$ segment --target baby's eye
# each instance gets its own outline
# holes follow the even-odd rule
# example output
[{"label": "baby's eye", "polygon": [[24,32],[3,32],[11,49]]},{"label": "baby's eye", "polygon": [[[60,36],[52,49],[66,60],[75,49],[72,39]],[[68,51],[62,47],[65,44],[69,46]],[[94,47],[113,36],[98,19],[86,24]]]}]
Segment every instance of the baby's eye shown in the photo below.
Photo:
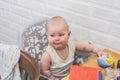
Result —
[{"label": "baby's eye", "polygon": [[49,36],[54,37],[56,35],[51,35]]},{"label": "baby's eye", "polygon": [[59,36],[64,36],[64,34],[59,34]]}]

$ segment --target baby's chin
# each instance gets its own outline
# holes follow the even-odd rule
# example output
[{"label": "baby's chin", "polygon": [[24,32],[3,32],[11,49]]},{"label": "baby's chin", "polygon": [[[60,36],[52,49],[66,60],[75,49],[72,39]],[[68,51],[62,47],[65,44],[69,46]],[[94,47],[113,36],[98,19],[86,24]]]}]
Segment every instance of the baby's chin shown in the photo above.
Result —
[{"label": "baby's chin", "polygon": [[59,50],[61,50],[65,48],[62,46],[54,46],[54,49]]}]

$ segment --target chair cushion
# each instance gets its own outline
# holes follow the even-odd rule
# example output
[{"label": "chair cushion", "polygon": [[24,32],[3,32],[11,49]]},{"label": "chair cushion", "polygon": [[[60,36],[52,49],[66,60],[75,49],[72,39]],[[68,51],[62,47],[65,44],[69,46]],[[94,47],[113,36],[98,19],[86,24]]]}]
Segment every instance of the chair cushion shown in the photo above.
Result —
[{"label": "chair cushion", "polygon": [[43,22],[39,22],[28,27],[24,29],[24,30],[21,36],[22,40],[21,38],[22,42],[21,41],[22,45],[22,50],[30,54],[31,56],[37,60],[37,62],[39,62],[43,51],[46,47],[48,43],[47,37],[46,34],[46,30],[45,25],[46,27],[46,21],[41,21]]}]

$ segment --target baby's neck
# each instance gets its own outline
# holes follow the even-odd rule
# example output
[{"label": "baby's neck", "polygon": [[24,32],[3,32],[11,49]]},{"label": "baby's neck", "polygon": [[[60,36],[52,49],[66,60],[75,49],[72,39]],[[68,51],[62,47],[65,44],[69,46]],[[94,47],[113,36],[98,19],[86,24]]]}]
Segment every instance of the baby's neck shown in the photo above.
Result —
[{"label": "baby's neck", "polygon": [[55,49],[57,51],[61,51],[66,49],[67,47],[67,45],[61,48]]},{"label": "baby's neck", "polygon": [[66,47],[60,50],[56,50],[56,52],[61,59],[66,60],[68,56],[69,52],[68,46],[66,46]]}]

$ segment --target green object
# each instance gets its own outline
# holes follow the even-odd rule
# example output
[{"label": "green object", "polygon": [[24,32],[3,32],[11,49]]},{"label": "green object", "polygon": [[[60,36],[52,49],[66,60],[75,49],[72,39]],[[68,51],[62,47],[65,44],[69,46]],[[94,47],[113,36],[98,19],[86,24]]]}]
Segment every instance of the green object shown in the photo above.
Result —
[{"label": "green object", "polygon": [[107,57],[107,58],[111,58],[111,56],[108,52]]},{"label": "green object", "polygon": [[117,67],[118,68],[120,68],[120,60],[118,60]]}]

